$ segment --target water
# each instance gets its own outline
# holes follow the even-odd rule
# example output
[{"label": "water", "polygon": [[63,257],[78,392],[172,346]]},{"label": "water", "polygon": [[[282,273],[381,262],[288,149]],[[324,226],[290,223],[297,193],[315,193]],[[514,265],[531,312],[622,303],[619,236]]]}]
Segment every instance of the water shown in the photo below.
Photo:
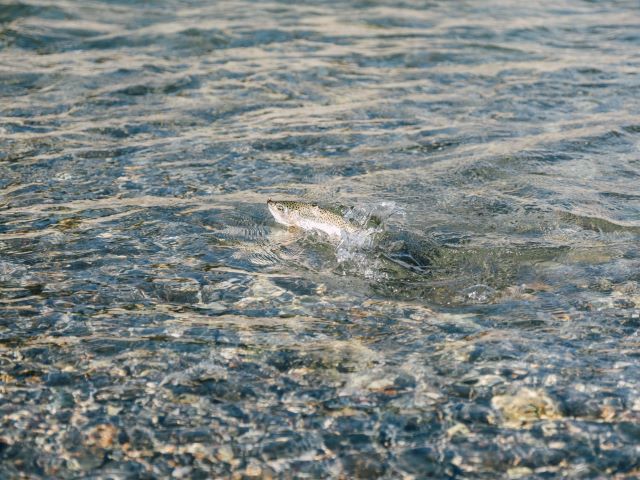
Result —
[{"label": "water", "polygon": [[[632,478],[640,475],[640,192],[640,15],[636,1],[318,2],[301,7],[287,2],[129,2],[4,0],[0,14],[0,476],[122,478],[142,477],[222,478]],[[399,238],[398,252],[414,251],[433,263],[422,271],[408,269],[375,253],[339,247],[321,235],[292,233],[273,222],[265,206],[269,196],[353,207],[358,215],[386,211],[385,231]]]}]

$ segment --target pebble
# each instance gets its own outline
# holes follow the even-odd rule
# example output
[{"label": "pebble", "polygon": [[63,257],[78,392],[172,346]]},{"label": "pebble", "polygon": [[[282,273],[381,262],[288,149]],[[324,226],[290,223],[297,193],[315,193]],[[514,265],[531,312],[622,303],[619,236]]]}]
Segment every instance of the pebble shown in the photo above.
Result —
[{"label": "pebble", "polygon": [[557,419],[561,418],[561,414],[554,400],[542,389],[536,390],[527,388],[523,388],[512,395],[497,395],[492,398],[491,403],[493,407],[500,412],[506,424],[513,427],[523,426],[535,421],[544,419],[549,420]]},{"label": "pebble", "polygon": [[227,463],[231,463],[231,462],[234,458],[233,450],[228,446],[224,445],[226,446],[221,446],[216,453],[216,457],[219,461]]}]

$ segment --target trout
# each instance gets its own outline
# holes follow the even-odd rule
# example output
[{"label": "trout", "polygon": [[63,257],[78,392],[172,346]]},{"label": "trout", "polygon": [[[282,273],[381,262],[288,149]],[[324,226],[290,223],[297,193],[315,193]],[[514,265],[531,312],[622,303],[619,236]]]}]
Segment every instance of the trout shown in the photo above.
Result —
[{"label": "trout", "polygon": [[277,222],[284,225],[297,227],[306,230],[314,230],[323,232],[332,237],[342,237],[343,234],[352,234],[361,231],[357,226],[351,223],[340,215],[334,212],[320,207],[314,204],[295,201],[278,201],[269,199],[267,202],[268,209]]}]

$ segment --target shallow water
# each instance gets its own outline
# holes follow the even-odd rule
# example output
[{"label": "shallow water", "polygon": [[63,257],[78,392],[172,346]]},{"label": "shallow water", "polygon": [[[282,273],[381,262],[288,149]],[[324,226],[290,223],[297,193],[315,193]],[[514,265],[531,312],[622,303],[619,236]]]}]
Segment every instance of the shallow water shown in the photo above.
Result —
[{"label": "shallow water", "polygon": [[[640,17],[637,1],[449,2],[317,2],[303,7],[284,2],[126,2],[12,0],[0,3],[0,477],[353,478],[552,478],[633,478],[640,475],[640,76]],[[288,231],[272,221],[264,203],[270,196],[354,207],[354,215],[382,214],[387,234],[399,240],[398,249],[429,259],[421,271],[407,269],[374,251],[335,244],[320,235]]]}]

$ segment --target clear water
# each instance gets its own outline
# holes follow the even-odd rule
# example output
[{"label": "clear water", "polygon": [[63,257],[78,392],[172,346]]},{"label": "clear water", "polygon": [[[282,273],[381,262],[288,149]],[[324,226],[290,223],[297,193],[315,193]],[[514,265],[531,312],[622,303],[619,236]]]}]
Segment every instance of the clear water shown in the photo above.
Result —
[{"label": "clear water", "polygon": [[[318,1],[302,6],[287,2],[3,0],[0,4],[0,477],[181,478],[634,478],[640,474],[640,13],[637,1],[349,2]],[[354,207],[356,213],[386,212],[385,231],[396,238],[392,254],[427,258],[423,271],[406,268],[381,254],[337,246],[321,235],[291,232],[272,222],[265,205],[269,196]]]}]

